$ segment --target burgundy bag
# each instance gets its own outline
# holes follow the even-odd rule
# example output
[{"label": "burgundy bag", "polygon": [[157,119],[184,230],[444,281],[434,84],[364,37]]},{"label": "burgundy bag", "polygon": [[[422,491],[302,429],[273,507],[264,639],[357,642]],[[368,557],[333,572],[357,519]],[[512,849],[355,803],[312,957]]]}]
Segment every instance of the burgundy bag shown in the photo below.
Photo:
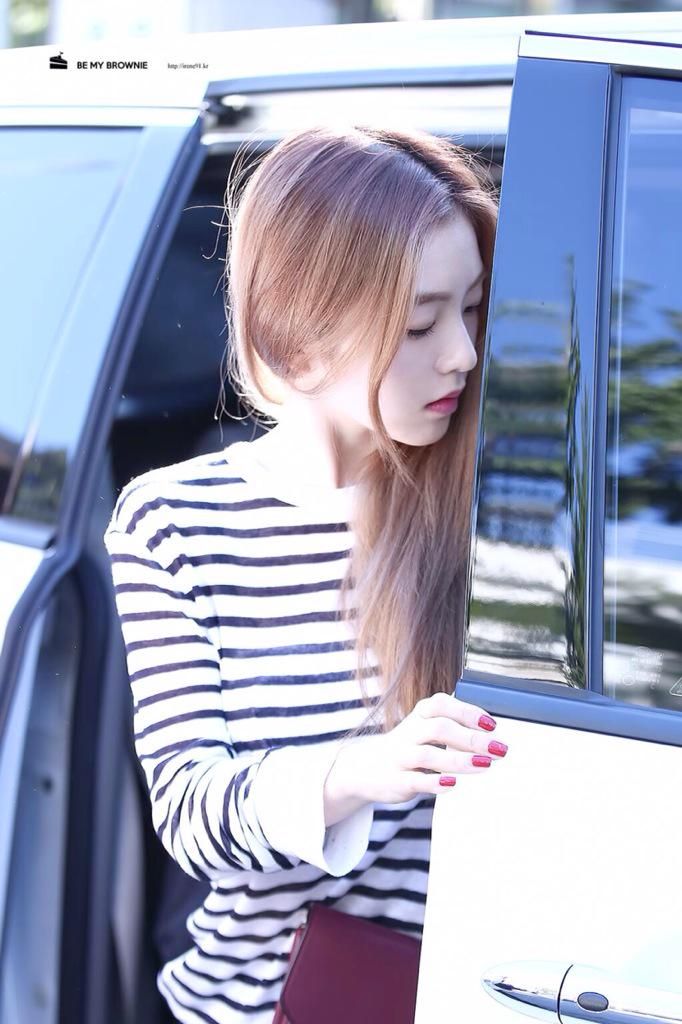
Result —
[{"label": "burgundy bag", "polygon": [[368,920],[333,909],[321,903],[312,903],[309,909],[307,922],[296,930],[289,959],[289,968],[271,1024],[413,1024],[416,1005],[417,984],[421,942],[415,938]]}]

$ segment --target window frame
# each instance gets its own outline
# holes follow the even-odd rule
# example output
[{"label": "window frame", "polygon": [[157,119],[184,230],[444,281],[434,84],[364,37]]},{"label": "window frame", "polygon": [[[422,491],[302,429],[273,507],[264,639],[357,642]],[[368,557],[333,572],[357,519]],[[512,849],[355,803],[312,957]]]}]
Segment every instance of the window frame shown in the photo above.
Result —
[{"label": "window frame", "polygon": [[[598,349],[596,355],[593,472],[593,498],[592,513],[594,542],[591,572],[594,581],[593,592],[601,597],[590,609],[593,643],[589,653],[592,674],[599,682],[599,692],[603,693],[604,671],[604,645],[606,609],[603,597],[605,580],[607,479],[607,448],[609,417],[608,402],[612,328],[611,319],[611,303],[614,292],[614,257],[617,205],[618,201],[619,152],[624,102],[624,83],[630,79],[646,78],[652,82],[676,80],[682,84],[682,70],[676,75],[645,75],[634,69],[626,71],[612,70],[611,98],[606,135],[603,240],[601,257],[599,318],[597,328]],[[624,702],[630,707],[638,707],[647,712],[655,709]],[[682,703],[679,711],[669,710],[669,714],[682,716]],[[620,703],[619,697],[609,698]],[[599,557],[595,557],[598,544]]]},{"label": "window frame", "polygon": [[[166,111],[158,124],[154,110],[140,109],[122,119],[126,128],[138,128],[138,141],[104,228],[94,241],[92,253],[78,286],[77,299],[69,304],[59,339],[33,406],[25,447],[17,467],[13,506],[0,515],[0,538],[45,549],[52,543],[83,536],[87,523],[87,510],[79,506],[85,474],[98,464],[100,435],[97,425],[102,415],[116,398],[112,360],[117,363],[123,336],[136,332],[144,296],[153,285],[153,274],[163,255],[181,205],[177,182],[186,175],[186,165],[193,162],[194,169],[204,157],[199,143],[203,120],[194,108]],[[52,426],[64,412],[62,398],[77,377],[80,382],[76,399],[69,410],[70,424],[59,423],[63,437],[64,469],[56,485],[52,514],[39,519],[20,509],[24,493],[30,491],[32,478],[41,479],[40,453],[52,448]],[[42,120],[34,116],[25,128],[48,126],[83,131],[101,127],[95,114],[86,125],[79,116],[72,125],[68,110],[45,111]],[[120,127],[106,117],[106,130],[114,132]]]},{"label": "window frame", "polygon": [[[528,117],[518,97],[517,83],[523,83],[527,73],[531,79],[538,60],[558,60],[579,72],[588,64],[607,64],[608,84],[605,99],[601,183],[602,203],[598,237],[594,351],[594,382],[591,404],[592,415],[589,463],[590,492],[587,505],[585,663],[587,688],[581,689],[554,682],[543,682],[465,667],[455,695],[505,717],[673,745],[682,747],[682,715],[677,711],[630,704],[603,695],[604,581],[604,552],[607,410],[614,226],[618,156],[617,145],[621,114],[623,79],[631,75],[682,79],[682,48],[679,44],[600,40],[527,32],[521,39],[514,91],[517,95],[516,117],[513,97],[507,150]],[[483,438],[480,430],[472,511],[472,553],[476,536],[476,517],[481,480],[480,463]],[[491,354],[492,316],[489,320],[479,421],[483,424],[488,366]],[[473,558],[472,554],[467,595],[466,631],[470,622]],[[497,243],[490,304],[491,314],[494,300],[495,270],[499,269]]]}]

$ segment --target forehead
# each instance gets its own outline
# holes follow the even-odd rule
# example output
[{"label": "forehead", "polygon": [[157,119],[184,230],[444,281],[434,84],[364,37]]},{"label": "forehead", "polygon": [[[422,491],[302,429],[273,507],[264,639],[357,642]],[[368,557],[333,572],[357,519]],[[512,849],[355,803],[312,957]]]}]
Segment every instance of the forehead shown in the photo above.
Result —
[{"label": "forehead", "polygon": [[483,267],[475,231],[468,218],[461,214],[455,218],[432,229],[426,239],[417,274],[417,291],[432,290],[445,289],[456,286],[465,289],[476,279]]}]

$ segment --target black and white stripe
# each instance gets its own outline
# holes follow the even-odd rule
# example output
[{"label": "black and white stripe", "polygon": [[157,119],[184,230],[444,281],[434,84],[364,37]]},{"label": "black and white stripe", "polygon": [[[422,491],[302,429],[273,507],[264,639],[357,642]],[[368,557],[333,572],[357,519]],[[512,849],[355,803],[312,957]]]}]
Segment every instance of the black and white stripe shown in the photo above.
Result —
[{"label": "black and white stripe", "polygon": [[[123,487],[105,534],[134,703],[135,747],[147,780],[154,828],[165,848],[187,874],[211,883],[209,897],[188,919],[187,951],[162,967],[156,982],[177,1019],[188,1024],[271,1024],[295,928],[304,921],[309,902],[318,900],[420,938],[423,924],[434,797],[421,797],[399,805],[370,804],[326,830],[322,814],[322,787],[343,735],[366,719],[359,686],[353,679],[355,653],[351,625],[337,615],[338,592],[354,537],[346,519],[348,488],[311,502],[307,492],[297,504],[249,469],[249,443],[241,442],[224,450],[144,473]],[[375,659],[366,683],[375,700],[379,691],[380,671]],[[254,786],[261,763],[272,757],[267,789]]]}]

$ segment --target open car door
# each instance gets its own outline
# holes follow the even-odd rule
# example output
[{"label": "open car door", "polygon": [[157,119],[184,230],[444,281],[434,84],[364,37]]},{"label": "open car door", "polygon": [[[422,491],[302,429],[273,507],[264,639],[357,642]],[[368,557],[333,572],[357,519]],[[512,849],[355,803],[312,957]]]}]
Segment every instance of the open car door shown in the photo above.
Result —
[{"label": "open car door", "polygon": [[198,109],[65,106],[3,107],[0,113],[0,219],[3,225],[3,366],[0,378],[0,775],[3,783],[0,816],[0,1020],[11,1022],[120,1022],[112,1007],[125,1005],[125,995],[110,986],[123,984],[112,968],[115,952],[110,923],[99,911],[110,906],[113,848],[101,840],[106,823],[95,795],[103,792],[96,774],[106,769],[113,800],[121,784],[105,753],[123,748],[115,723],[123,723],[127,691],[119,686],[114,707],[107,693],[107,633],[112,622],[103,581],[108,570],[101,538],[109,509],[102,495],[104,434],[97,419],[117,401],[114,367],[132,338],[182,201],[184,178],[191,180],[201,151]]},{"label": "open car door", "polygon": [[682,231],[682,26],[677,40],[653,43],[529,33],[521,39],[504,164],[490,308],[473,524],[465,668],[455,696],[484,707],[499,722],[495,733],[510,749],[485,775],[461,776],[456,787],[436,802],[415,1024],[512,1024],[519,1013],[545,1021],[682,1022],[682,896],[675,864],[682,837],[682,293],[679,241]]}]

